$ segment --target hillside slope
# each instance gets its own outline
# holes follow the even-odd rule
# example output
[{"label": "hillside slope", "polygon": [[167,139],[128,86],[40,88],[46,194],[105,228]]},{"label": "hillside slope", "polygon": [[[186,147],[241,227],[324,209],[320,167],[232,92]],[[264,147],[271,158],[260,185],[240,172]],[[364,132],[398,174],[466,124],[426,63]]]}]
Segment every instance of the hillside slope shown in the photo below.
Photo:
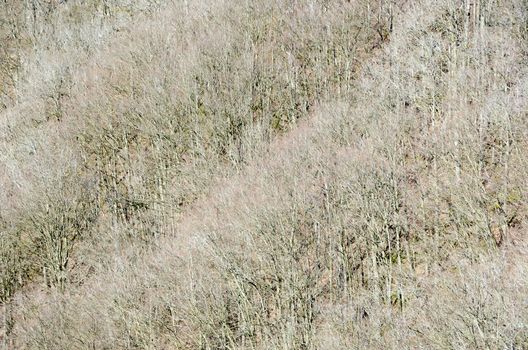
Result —
[{"label": "hillside slope", "polygon": [[[172,3],[163,11],[139,14],[115,34],[71,73],[68,95],[51,116],[40,116],[39,100],[6,106],[2,128],[6,187],[11,186],[2,215],[3,342],[6,348],[49,349],[339,349],[429,348],[528,349],[528,256],[526,234],[528,173],[527,74],[526,66],[528,9],[524,1],[413,1],[359,2],[321,1],[293,4],[280,1],[247,5],[218,2]],[[33,143],[38,142],[31,157],[19,154]]]}]

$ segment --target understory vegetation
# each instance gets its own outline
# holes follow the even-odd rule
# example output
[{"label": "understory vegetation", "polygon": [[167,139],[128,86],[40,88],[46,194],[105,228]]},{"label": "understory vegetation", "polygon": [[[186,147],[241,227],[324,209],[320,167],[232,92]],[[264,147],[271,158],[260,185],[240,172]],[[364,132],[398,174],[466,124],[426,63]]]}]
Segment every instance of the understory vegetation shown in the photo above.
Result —
[{"label": "understory vegetation", "polygon": [[0,2],[0,342],[7,349],[528,349],[528,241],[526,236],[528,173],[528,2],[521,0],[328,0],[292,1],[154,0],[22,1]]}]

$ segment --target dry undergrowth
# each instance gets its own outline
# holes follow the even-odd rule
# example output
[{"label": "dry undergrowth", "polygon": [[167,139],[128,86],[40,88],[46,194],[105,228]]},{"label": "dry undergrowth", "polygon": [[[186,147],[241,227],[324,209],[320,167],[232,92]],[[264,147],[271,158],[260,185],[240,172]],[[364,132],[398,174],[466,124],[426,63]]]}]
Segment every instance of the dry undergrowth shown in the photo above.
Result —
[{"label": "dry undergrowth", "polygon": [[50,11],[17,19],[17,40],[10,42],[18,57],[1,81],[10,81],[0,93],[5,105],[0,123],[0,173],[5,205],[0,211],[0,268],[3,344],[7,349],[168,349],[278,349],[427,348],[528,349],[526,205],[528,158],[526,107],[528,82],[526,71],[528,9],[523,1],[309,1],[301,4],[282,1],[243,3],[216,1],[127,4],[117,1],[56,4]]}]

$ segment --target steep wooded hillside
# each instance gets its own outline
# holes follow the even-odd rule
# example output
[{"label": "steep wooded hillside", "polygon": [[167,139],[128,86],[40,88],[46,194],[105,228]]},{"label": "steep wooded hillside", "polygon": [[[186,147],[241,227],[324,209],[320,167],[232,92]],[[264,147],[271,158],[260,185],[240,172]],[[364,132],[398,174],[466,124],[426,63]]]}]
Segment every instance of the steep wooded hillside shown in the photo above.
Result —
[{"label": "steep wooded hillside", "polygon": [[24,2],[0,5],[2,47],[0,142],[0,289],[2,341],[6,349],[379,349],[391,348],[478,349],[528,349],[528,258],[526,233],[528,173],[527,72],[528,7],[525,1],[462,0],[372,1],[215,1],[129,2],[119,1]]}]

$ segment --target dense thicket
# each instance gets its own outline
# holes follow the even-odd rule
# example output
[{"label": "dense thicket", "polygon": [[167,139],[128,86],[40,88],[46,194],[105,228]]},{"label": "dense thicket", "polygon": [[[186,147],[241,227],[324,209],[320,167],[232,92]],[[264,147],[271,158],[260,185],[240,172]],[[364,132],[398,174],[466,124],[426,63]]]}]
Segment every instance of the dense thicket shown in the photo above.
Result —
[{"label": "dense thicket", "polygon": [[3,344],[6,348],[66,349],[79,348],[323,349],[369,348],[528,348],[527,256],[525,235],[527,174],[526,69],[528,9],[523,1],[342,1],[272,2],[175,1],[166,3],[113,1],[34,2],[1,3],[2,70],[0,74],[0,200],[0,268]]}]

